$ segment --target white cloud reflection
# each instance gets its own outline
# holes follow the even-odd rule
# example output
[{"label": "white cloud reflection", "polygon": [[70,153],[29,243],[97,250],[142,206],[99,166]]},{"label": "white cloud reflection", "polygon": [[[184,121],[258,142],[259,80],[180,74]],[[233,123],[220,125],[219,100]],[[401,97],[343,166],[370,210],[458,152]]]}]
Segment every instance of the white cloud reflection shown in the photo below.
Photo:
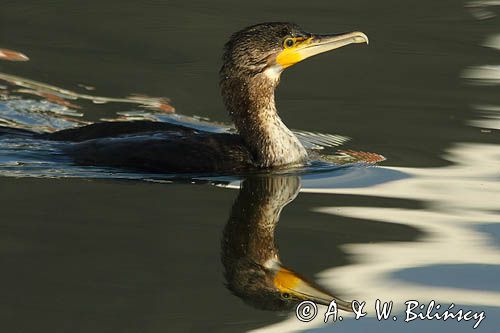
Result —
[{"label": "white cloud reflection", "polygon": [[500,65],[483,65],[479,66],[472,66],[466,69],[462,74],[462,78],[470,80],[474,83],[478,84],[487,85],[496,85],[500,84]]},{"label": "white cloud reflection", "polygon": [[464,6],[468,9],[472,16],[478,20],[485,20],[494,18],[496,16],[495,12],[490,7],[500,6],[500,1],[496,0],[478,0],[476,1],[470,1]]},{"label": "white cloud reflection", "polygon": [[487,129],[493,129],[500,130],[500,106],[488,105],[475,105],[474,108],[482,117],[479,119],[470,120],[468,123],[472,126]]}]

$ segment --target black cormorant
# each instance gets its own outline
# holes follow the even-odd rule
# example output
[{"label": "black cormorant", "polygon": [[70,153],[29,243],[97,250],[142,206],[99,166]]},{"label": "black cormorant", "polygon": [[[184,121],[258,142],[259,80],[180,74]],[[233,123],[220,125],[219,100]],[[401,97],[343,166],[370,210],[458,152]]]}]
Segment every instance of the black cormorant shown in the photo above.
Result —
[{"label": "black cormorant", "polygon": [[235,172],[286,167],[305,164],[308,160],[308,152],[295,135],[286,126],[279,117],[275,104],[275,91],[283,70],[309,57],[354,43],[368,43],[368,37],[361,32],[322,35],[309,33],[292,23],[273,22],[254,25],[233,34],[224,47],[223,63],[220,73],[220,86],[224,104],[235,125],[237,133],[213,133],[175,124],[145,121],[127,122],[102,122],[76,128],[38,135],[43,139],[69,142],[64,150],[77,164],[84,165],[117,167],[154,172],[192,173],[205,172]]}]

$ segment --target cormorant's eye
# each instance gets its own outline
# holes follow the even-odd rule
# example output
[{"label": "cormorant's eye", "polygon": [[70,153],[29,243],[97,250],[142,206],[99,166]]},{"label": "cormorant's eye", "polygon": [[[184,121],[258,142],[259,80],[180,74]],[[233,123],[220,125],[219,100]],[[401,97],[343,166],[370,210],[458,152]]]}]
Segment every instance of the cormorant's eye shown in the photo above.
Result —
[{"label": "cormorant's eye", "polygon": [[284,41],[284,46],[285,48],[289,48],[293,46],[295,44],[295,40],[292,38],[286,38]]},{"label": "cormorant's eye", "polygon": [[286,299],[290,298],[290,294],[288,293],[282,293],[282,297],[285,299]]}]

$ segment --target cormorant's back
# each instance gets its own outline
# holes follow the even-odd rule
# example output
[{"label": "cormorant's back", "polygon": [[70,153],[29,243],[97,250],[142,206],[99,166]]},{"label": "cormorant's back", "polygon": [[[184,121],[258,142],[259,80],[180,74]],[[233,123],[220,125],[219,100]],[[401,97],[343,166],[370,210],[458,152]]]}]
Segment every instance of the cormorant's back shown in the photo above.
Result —
[{"label": "cormorant's back", "polygon": [[151,132],[107,138],[94,139],[68,145],[64,150],[77,164],[84,165],[114,167],[139,170],[149,172],[176,173],[216,173],[239,172],[255,168],[251,155],[238,135],[225,133],[214,133],[202,132],[193,134],[168,131]]}]

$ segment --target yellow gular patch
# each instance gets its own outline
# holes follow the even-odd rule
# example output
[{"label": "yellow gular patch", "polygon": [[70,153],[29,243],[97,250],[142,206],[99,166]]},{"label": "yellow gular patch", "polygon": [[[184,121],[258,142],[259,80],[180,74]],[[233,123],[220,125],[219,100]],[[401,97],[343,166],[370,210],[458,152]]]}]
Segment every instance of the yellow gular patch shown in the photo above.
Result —
[{"label": "yellow gular patch", "polygon": [[305,59],[301,54],[300,51],[304,48],[309,44],[310,44],[313,38],[306,38],[308,39],[300,38],[293,38],[294,42],[295,42],[293,46],[289,47],[285,47],[285,49],[276,56],[276,61],[283,69],[291,66]]},{"label": "yellow gular patch", "polygon": [[282,268],[277,272],[277,273],[274,278],[274,285],[282,292],[287,291],[291,289],[294,289],[301,281],[301,279],[294,273],[286,269]]},{"label": "yellow gular patch", "polygon": [[296,52],[293,48],[289,48],[284,50],[277,56],[276,61],[282,68],[286,68],[291,66],[302,60],[303,60],[300,54]]}]

